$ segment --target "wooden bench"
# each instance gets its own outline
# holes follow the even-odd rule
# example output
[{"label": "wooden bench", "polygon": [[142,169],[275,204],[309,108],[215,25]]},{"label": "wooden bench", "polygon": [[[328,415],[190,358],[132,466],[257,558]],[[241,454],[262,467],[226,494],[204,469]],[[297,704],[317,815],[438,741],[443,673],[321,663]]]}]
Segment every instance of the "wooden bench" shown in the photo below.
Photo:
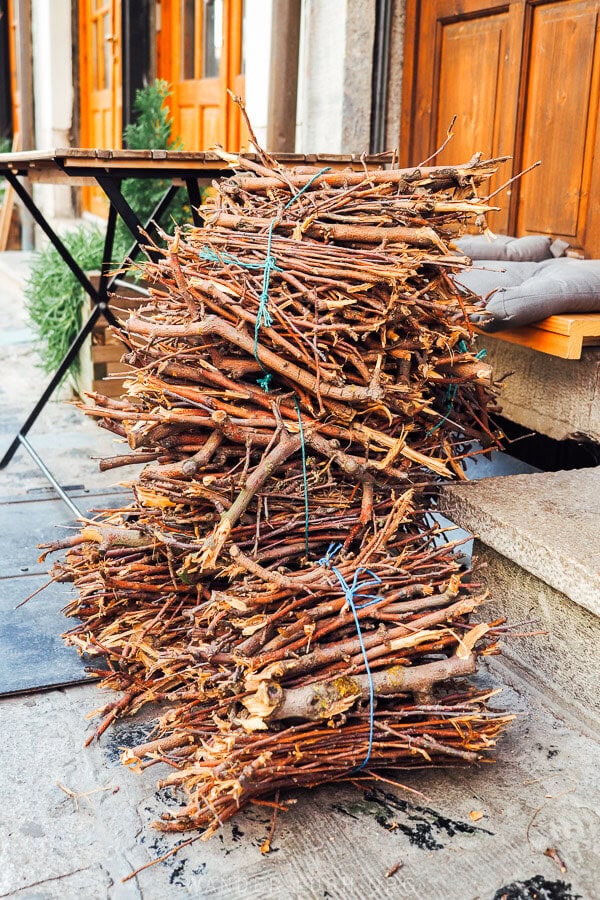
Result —
[{"label": "wooden bench", "polygon": [[[581,359],[583,347],[600,345],[600,313],[586,313],[584,314],[567,314],[551,316],[537,323],[528,326],[491,333],[486,333],[486,337],[491,337],[517,344],[548,354],[565,359]],[[479,334],[485,333],[477,329]]]}]

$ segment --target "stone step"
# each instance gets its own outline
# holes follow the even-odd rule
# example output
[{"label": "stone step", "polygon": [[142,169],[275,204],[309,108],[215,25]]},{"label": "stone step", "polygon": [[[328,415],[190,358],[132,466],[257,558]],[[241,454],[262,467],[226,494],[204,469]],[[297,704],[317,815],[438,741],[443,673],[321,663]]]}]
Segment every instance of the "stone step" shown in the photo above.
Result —
[{"label": "stone step", "polygon": [[440,511],[462,528],[476,535],[473,553],[478,577],[490,591],[491,599],[485,610],[485,617],[505,616],[510,622],[535,622],[548,634],[503,641],[505,658],[518,667],[554,700],[569,704],[577,715],[595,727],[600,726],[600,693],[597,688],[597,675],[600,658],[600,468],[546,473],[532,473],[490,478],[444,487],[440,502]]}]

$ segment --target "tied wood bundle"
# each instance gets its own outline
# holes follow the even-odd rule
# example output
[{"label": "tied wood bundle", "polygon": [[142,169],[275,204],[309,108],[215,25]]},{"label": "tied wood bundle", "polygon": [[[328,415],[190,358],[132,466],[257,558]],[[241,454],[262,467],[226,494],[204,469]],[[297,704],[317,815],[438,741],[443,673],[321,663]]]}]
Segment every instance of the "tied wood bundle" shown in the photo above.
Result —
[{"label": "tied wood bundle", "polygon": [[104,685],[124,693],[103,709],[98,737],[113,720],[157,701],[168,705],[152,741],[124,753],[123,762],[142,769],[162,761],[173,768],[161,784],[181,787],[188,803],[155,823],[163,830],[201,829],[207,836],[247,803],[286,787],[305,786],[415,766],[473,763],[483,758],[511,717],[488,706],[489,695],[460,680],[476,671],[478,655],[495,652],[503,622],[470,622],[486,596],[456,558],[456,542],[442,542],[427,516],[439,479],[461,476],[463,459],[498,442],[487,414],[495,401],[488,368],[472,349],[471,298],[455,286],[450,274],[466,262],[450,243],[457,229],[490,209],[478,194],[495,170],[495,161],[473,160],[462,167],[350,171],[285,169],[263,153],[259,162],[236,156],[237,175],[216,185],[216,198],[200,210],[206,225],[177,231],[144,267],[145,276],[153,285],[151,302],[128,320],[126,361],[136,369],[121,401],[96,396],[85,412],[128,442],[132,454],[103,461],[104,469],[144,461],[129,507],[89,520],[77,535],[46,549],[69,549],[54,577],[74,581],[79,594],[66,610],[81,621],[66,637],[83,652],[105,657]]}]

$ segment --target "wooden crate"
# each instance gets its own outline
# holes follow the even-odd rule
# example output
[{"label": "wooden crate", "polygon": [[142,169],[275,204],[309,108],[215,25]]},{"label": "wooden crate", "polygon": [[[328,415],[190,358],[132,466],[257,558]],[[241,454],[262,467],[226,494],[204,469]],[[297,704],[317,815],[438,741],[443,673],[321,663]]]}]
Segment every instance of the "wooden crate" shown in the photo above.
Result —
[{"label": "wooden crate", "polygon": [[[81,349],[79,355],[80,369],[76,382],[76,391],[86,403],[92,401],[84,395],[90,391],[97,392],[109,397],[119,397],[124,391],[123,381],[134,369],[120,361],[127,348],[102,316],[97,322]],[[122,285],[117,287],[110,303],[111,309],[119,320],[125,322],[132,311],[136,311],[147,300],[140,292]],[[84,320],[90,313],[91,303],[87,296],[83,308]],[[99,273],[87,273],[95,287],[99,282]]]}]

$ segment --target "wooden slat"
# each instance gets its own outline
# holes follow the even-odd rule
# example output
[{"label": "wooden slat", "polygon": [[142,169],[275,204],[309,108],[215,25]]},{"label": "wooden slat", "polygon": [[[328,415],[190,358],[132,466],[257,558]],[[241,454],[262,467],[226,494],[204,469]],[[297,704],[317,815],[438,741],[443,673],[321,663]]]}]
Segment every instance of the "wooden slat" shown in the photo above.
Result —
[{"label": "wooden slat", "polygon": [[[5,251],[7,247],[9,238],[15,199],[15,194],[14,189],[10,183],[5,186],[4,201],[0,210],[0,251]],[[20,133],[14,135],[12,147],[13,151],[19,150],[21,142]]]},{"label": "wooden slat", "polygon": [[558,315],[549,317],[535,324],[515,329],[509,329],[494,333],[478,332],[492,338],[510,342],[565,359],[580,360],[584,346],[600,345],[600,314],[589,313],[580,315]]},{"label": "wooden slat", "polygon": [[[192,172],[201,177],[203,172],[209,177],[232,173],[231,164],[212,153],[180,151],[149,151],[92,150],[81,148],[64,149],[0,154],[0,176],[4,171],[27,176],[36,183],[84,185],[94,184],[94,172],[118,175],[122,173],[128,176],[135,171],[156,173],[156,177],[165,177],[166,171],[171,179],[179,177],[184,178]],[[317,157],[303,154],[281,154],[281,161],[290,166],[307,167],[316,163],[321,167],[362,169],[363,164],[359,157],[352,155],[321,155]],[[372,162],[382,169],[381,158],[375,158]],[[245,158],[256,160],[255,155],[247,154]]]}]

